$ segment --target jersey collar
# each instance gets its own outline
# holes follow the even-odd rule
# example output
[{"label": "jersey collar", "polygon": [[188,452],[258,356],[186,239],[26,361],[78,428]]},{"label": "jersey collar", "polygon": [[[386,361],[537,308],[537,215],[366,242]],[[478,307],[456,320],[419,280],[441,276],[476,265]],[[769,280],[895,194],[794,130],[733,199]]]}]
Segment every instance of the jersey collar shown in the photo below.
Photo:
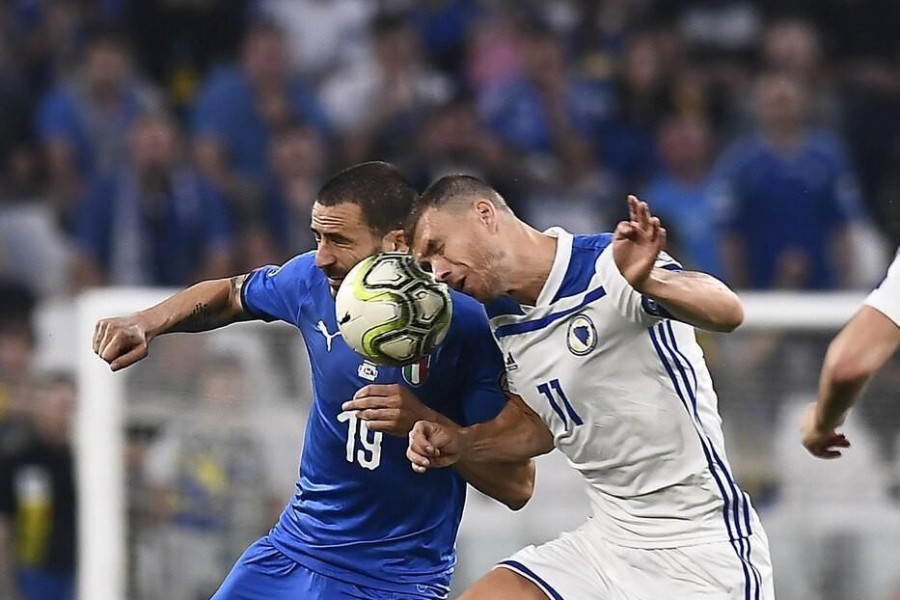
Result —
[{"label": "jersey collar", "polygon": [[551,270],[545,283],[536,301],[536,306],[542,306],[549,305],[557,293],[564,280],[570,260],[573,241],[573,235],[559,227],[553,227],[543,231],[547,235],[557,238],[556,252]]}]

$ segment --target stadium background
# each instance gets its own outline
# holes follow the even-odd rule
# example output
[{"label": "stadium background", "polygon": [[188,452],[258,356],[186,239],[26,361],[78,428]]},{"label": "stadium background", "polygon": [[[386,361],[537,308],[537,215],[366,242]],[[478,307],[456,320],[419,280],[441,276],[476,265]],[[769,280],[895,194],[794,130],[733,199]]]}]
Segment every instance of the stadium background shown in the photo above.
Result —
[{"label": "stadium background", "polygon": [[[719,394],[730,457],[740,482],[750,491],[771,537],[779,597],[789,600],[894,600],[900,596],[900,373],[895,360],[877,377],[847,428],[855,447],[842,461],[825,464],[806,457],[797,439],[797,410],[813,398],[820,360],[849,304],[834,302],[834,317],[796,329],[815,298],[845,290],[854,302],[878,282],[900,236],[900,4],[873,0],[554,0],[517,2],[496,0],[0,0],[0,451],[5,458],[40,438],[66,439],[68,418],[77,403],[113,403],[84,385],[75,396],[51,382],[74,372],[82,344],[75,298],[85,289],[173,288],[275,262],[314,246],[306,225],[315,190],[329,174],[347,164],[377,158],[398,164],[421,187],[446,172],[470,171],[494,182],[520,214],[539,227],[558,223],[578,233],[610,229],[622,215],[625,193],[636,192],[660,214],[669,230],[671,251],[688,267],[713,272],[747,295],[761,293],[788,324],[702,338]],[[291,493],[310,393],[303,349],[289,328],[247,326],[208,336],[161,338],[148,363],[123,375],[124,441],[121,458],[127,487],[127,598],[206,598],[242,547],[266,529]],[[587,510],[580,485],[557,456],[540,461],[537,498],[522,514],[510,514],[473,493],[460,538],[456,592],[510,550],[577,525]],[[75,544],[58,526],[67,503],[36,476],[27,487],[28,539],[0,557],[40,566],[49,548]],[[79,498],[81,510],[103,500],[106,489],[90,489]],[[8,527],[23,515],[2,513],[0,533]]]}]

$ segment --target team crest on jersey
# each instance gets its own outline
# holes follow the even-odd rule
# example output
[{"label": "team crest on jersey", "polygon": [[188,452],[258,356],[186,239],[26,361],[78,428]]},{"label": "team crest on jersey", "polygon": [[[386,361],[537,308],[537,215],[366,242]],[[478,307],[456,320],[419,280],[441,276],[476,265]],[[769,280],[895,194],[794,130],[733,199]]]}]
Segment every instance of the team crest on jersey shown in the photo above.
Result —
[{"label": "team crest on jersey", "polygon": [[424,384],[428,376],[430,365],[431,356],[428,356],[416,362],[402,367],[402,377],[408,384],[414,387],[418,387]]},{"label": "team crest on jersey", "polygon": [[591,352],[597,346],[597,331],[591,319],[586,314],[578,314],[569,323],[567,334],[567,346],[570,352],[578,356],[582,356]]}]

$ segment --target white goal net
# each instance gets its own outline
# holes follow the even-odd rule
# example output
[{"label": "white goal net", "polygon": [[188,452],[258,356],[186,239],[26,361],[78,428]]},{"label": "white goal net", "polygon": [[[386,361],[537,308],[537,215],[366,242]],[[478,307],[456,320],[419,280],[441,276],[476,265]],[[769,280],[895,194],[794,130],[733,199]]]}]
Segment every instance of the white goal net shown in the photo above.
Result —
[{"label": "white goal net", "polygon": [[[170,335],[154,340],[149,359],[119,374],[111,374],[89,347],[94,322],[102,317],[125,314],[155,303],[166,294],[160,290],[103,290],[80,297],[72,346],[78,369],[80,404],[76,433],[80,539],[79,556],[79,597],[83,599],[146,600],[209,598],[243,548],[268,530],[292,494],[310,397],[309,370],[299,333],[287,326],[246,323],[204,335]],[[740,484],[751,494],[769,535],[779,597],[788,600],[894,600],[900,591],[900,374],[896,357],[873,382],[845,427],[853,446],[842,460],[825,462],[809,457],[798,442],[798,418],[803,406],[814,399],[820,364],[829,340],[860,305],[862,294],[792,295],[742,294],[747,314],[745,325],[733,334],[701,336],[717,389],[730,459]],[[522,512],[513,513],[472,491],[458,540],[459,560],[451,598],[498,561],[526,544],[543,542],[579,525],[589,512],[581,482],[558,452],[539,458],[536,496]]]}]

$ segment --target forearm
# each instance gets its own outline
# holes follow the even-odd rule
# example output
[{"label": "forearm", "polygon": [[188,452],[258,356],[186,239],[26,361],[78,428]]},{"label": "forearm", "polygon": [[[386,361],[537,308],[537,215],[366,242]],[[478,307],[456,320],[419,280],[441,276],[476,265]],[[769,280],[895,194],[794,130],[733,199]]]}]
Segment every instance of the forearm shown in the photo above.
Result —
[{"label": "forearm", "polygon": [[830,344],[824,361],[819,383],[819,399],[816,411],[816,427],[822,430],[832,429],[841,424],[847,413],[854,404],[868,381],[896,350],[900,342],[900,328],[881,312],[869,306],[863,306]]},{"label": "forearm", "polygon": [[198,332],[211,330],[236,322],[251,318],[240,306],[240,289],[247,276],[242,275],[227,279],[212,280],[201,282],[179,292],[153,307],[137,313],[136,317],[143,321],[149,339],[166,333],[179,332]]},{"label": "forearm", "polygon": [[699,328],[711,331],[730,332],[739,326],[743,320],[743,309],[737,295],[718,279],[704,273],[685,271],[671,271],[656,267],[652,272],[639,291],[662,306],[675,318]]},{"label": "forearm", "polygon": [[477,463],[511,463],[522,462],[539,455],[547,453],[554,448],[552,434],[537,414],[532,411],[520,398],[511,398],[507,405],[496,418],[490,421],[463,428],[459,432],[464,450],[460,460],[470,466]]},{"label": "forearm", "polygon": [[484,494],[502,503],[512,510],[518,510],[524,507],[533,494],[535,471],[534,463],[530,460],[511,462],[474,462],[464,459],[454,465],[458,473],[471,485]]}]

